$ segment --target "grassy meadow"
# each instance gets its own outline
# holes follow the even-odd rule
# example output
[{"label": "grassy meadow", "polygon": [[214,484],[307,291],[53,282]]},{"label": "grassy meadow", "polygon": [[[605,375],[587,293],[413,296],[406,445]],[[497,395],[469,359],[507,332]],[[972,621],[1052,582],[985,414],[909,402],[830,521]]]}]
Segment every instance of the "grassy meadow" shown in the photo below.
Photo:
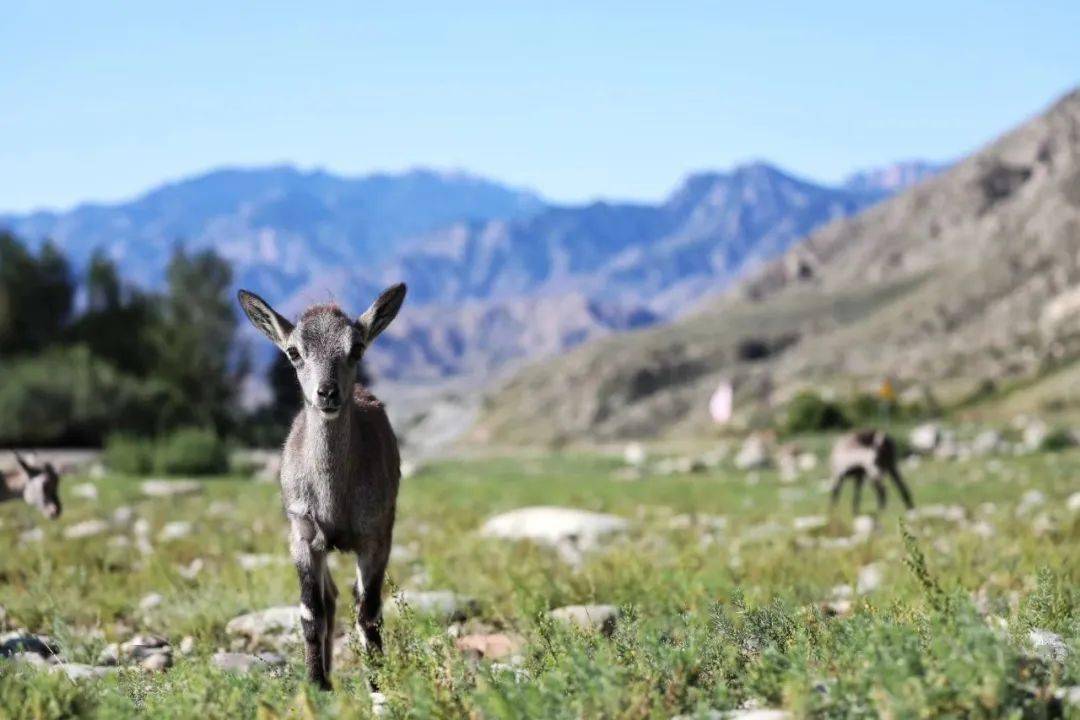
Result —
[{"label": "grassy meadow", "polygon": [[[1080,450],[958,461],[923,460],[905,471],[924,515],[903,520],[895,493],[874,531],[854,532],[849,493],[830,517],[823,467],[784,484],[775,471],[737,472],[730,465],[666,476],[630,471],[621,459],[594,454],[526,455],[434,462],[402,482],[390,589],[449,590],[473,600],[461,620],[423,614],[398,602],[385,624],[385,657],[368,661],[346,641],[334,662],[334,692],[322,693],[305,683],[300,645],[239,638],[226,632],[227,621],[243,613],[298,602],[276,485],[233,476],[207,480],[198,494],[151,499],[140,495],[140,477],[65,478],[65,515],[49,525],[23,504],[0,506],[0,626],[51,636],[66,662],[95,664],[102,651],[137,634],[158,634],[174,647],[172,668],[152,673],[128,662],[102,677],[76,680],[30,663],[0,660],[0,717],[371,717],[371,680],[386,697],[378,712],[390,718],[626,718],[711,717],[742,708],[782,708],[795,717],[1080,717],[1080,705],[1069,703],[1067,690],[1080,684],[1080,512],[1066,501],[1080,489]],[[477,530],[493,514],[532,505],[554,505],[610,513],[629,520],[629,528],[575,559],[533,543],[483,537]],[[612,634],[569,627],[550,618],[554,607],[593,603],[618,605],[619,616]],[[288,661],[280,668],[230,674],[210,661],[224,650],[278,650]],[[339,555],[332,566],[339,587],[338,630],[352,626],[352,558]],[[504,634],[514,649],[494,661],[461,651],[457,637]],[[106,520],[108,530],[71,540],[64,530],[91,519]],[[866,489],[863,512],[872,510],[873,493]]]}]

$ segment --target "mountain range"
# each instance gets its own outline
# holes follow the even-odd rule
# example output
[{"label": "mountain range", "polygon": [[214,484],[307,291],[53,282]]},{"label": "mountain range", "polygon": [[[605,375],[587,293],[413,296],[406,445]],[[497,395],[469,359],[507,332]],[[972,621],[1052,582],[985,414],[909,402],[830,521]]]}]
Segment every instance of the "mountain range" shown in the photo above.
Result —
[{"label": "mountain range", "polygon": [[389,331],[382,352],[371,355],[377,378],[435,381],[462,375],[483,376],[520,361],[557,353],[599,336],[643,327],[678,316],[747,271],[776,257],[820,225],[858,212],[937,170],[931,164],[912,162],[858,174],[837,187],[801,179],[760,161],[724,173],[706,172],[691,175],[660,203],[596,202],[573,206],[548,204],[537,194],[461,173],[419,171],[351,178],[286,166],[219,170],[162,186],[128,202],[83,205],[67,211],[0,215],[0,225],[35,243],[51,237],[80,268],[97,248],[114,258],[126,278],[152,289],[161,285],[167,260],[177,242],[190,249],[213,248],[233,264],[237,285],[259,292],[289,314],[309,303],[333,299],[352,309],[361,310],[384,285],[403,280],[411,287],[407,310]]},{"label": "mountain range", "polygon": [[721,382],[734,384],[737,422],[752,425],[805,389],[838,395],[876,391],[887,377],[905,401],[966,406],[992,396],[994,388],[1013,388],[1003,396],[1016,403],[1021,396],[1042,398],[1026,411],[1080,410],[1080,255],[1080,90],[1074,90],[1037,116],[947,169],[860,213],[825,224],[769,262],[750,271],[723,296],[666,326],[608,338],[522,370],[487,398],[476,437],[501,442],[564,442],[714,433],[707,400]]}]

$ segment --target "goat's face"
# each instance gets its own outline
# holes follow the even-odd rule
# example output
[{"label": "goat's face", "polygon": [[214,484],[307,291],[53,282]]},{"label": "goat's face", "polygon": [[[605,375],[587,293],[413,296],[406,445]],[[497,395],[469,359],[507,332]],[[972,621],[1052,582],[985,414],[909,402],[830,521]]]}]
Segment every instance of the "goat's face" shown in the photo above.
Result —
[{"label": "goat's face", "polygon": [[295,368],[304,398],[326,419],[334,419],[340,413],[344,400],[351,396],[357,366],[364,352],[365,346],[360,329],[337,307],[317,306],[305,312],[288,338],[286,353]]},{"label": "goat's face", "polygon": [[404,283],[385,290],[364,314],[354,321],[335,305],[315,306],[304,312],[297,324],[292,324],[256,295],[241,290],[238,297],[242,307],[254,326],[264,333],[286,354],[296,370],[305,401],[317,410],[324,420],[332,420],[339,415],[344,404],[351,396],[357,366],[366,348],[391,322],[400,308],[406,293]]},{"label": "goat's face", "polygon": [[62,507],[58,492],[59,484],[59,475],[50,461],[40,465],[33,465],[20,458],[19,463],[25,476],[25,483],[23,487],[23,499],[30,505],[36,508],[50,519],[58,518],[62,511]]}]

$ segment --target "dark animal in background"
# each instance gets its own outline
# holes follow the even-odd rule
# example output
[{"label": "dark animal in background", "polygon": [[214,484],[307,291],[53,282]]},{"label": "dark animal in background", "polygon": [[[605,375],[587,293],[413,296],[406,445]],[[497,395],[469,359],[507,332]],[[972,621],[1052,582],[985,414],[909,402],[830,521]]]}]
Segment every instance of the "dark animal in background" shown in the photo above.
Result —
[{"label": "dark animal in background", "polygon": [[55,519],[61,515],[62,507],[58,492],[60,476],[51,462],[30,462],[19,453],[13,452],[20,470],[13,474],[4,473],[0,478],[0,502],[21,499],[29,505],[36,508],[48,518]]},{"label": "dark animal in background", "polygon": [[831,466],[834,483],[831,494],[831,505],[836,506],[845,480],[851,479],[854,485],[853,510],[858,515],[864,481],[870,479],[876,493],[879,513],[886,504],[885,474],[891,478],[907,509],[914,508],[912,496],[899,471],[896,444],[884,431],[867,429],[846,434],[837,440],[831,454]]},{"label": "dark animal in background", "polygon": [[330,689],[334,621],[337,593],[327,563],[327,553],[334,549],[356,554],[356,582],[354,586],[359,640],[370,652],[381,651],[381,593],[391,545],[400,475],[399,447],[382,403],[356,382],[356,369],[365,350],[396,316],[404,300],[407,288],[401,283],[384,291],[366,312],[354,321],[335,305],[317,305],[306,310],[295,325],[277,313],[262,298],[242,290],[238,300],[251,322],[284,352],[295,368],[305,403],[293,423],[283,451],[280,478],[283,505],[290,523],[290,549],[299,576],[302,624],[308,678],[324,689]]}]

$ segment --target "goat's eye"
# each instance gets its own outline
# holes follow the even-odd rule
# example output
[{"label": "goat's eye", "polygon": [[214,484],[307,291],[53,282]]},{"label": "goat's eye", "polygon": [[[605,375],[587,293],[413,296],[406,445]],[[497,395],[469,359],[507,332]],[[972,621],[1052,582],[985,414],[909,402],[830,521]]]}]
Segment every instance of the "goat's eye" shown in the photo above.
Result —
[{"label": "goat's eye", "polygon": [[298,363],[301,359],[301,355],[297,348],[293,347],[289,347],[286,352],[290,360],[294,363]]},{"label": "goat's eye", "polygon": [[348,359],[350,363],[355,363],[359,361],[363,353],[364,348],[362,344],[356,343],[358,344],[353,345],[348,355]]}]

